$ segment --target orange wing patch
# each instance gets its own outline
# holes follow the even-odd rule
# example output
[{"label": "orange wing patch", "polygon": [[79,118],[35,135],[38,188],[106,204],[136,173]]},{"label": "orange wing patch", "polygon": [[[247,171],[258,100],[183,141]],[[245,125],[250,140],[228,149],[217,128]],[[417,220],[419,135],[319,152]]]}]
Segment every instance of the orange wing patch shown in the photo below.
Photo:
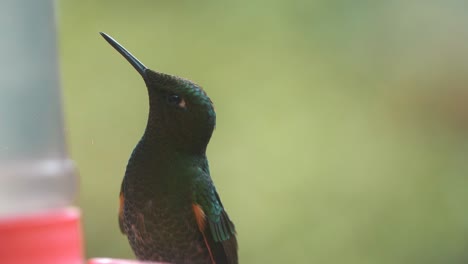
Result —
[{"label": "orange wing patch", "polygon": [[124,196],[122,192],[121,192],[119,196],[119,217],[121,218],[123,217],[124,201]]},{"label": "orange wing patch", "polygon": [[206,226],[206,216],[200,205],[194,203],[192,206],[193,206],[193,210],[195,215],[195,218],[197,222],[197,224],[201,232],[204,232],[204,230]]},{"label": "orange wing patch", "polygon": [[204,241],[208,250],[212,264],[215,264],[215,262],[210,246],[208,242],[205,234],[204,231],[206,227],[206,215],[200,205],[194,203],[192,205],[196,221],[200,231],[201,231],[202,235],[203,235]]},{"label": "orange wing patch", "polygon": [[125,200],[123,192],[121,192],[119,196],[119,210],[118,215],[119,225],[121,232],[125,234],[124,223],[123,225],[124,207],[124,202]]}]

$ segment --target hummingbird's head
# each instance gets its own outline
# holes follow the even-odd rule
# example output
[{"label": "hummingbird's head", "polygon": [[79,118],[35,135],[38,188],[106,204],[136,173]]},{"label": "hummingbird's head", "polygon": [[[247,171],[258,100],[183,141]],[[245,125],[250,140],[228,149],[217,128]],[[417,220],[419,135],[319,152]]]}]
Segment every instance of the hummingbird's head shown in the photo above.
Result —
[{"label": "hummingbird's head", "polygon": [[143,78],[146,84],[148,91],[150,106],[148,125],[144,134],[152,140],[156,140],[160,143],[179,151],[198,152],[204,152],[213,132],[215,125],[216,117],[213,105],[210,99],[200,86],[186,79],[154,71],[147,68],[138,60],[117,42],[109,36],[101,32],[100,34],[120,53],[130,62]]}]

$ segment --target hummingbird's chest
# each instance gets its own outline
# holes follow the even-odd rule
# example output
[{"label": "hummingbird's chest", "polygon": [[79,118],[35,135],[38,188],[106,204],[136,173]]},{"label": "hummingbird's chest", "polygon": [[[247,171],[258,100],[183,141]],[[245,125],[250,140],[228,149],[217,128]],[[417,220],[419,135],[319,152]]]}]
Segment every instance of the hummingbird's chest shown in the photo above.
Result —
[{"label": "hummingbird's chest", "polygon": [[124,210],[124,228],[129,240],[130,244],[138,258],[143,260],[162,261],[178,263],[193,263],[188,261],[194,256],[199,255],[206,255],[205,248],[198,229],[190,203],[174,205],[170,197],[161,197],[158,199],[148,199],[145,203],[131,201],[133,199],[126,199]]},{"label": "hummingbird's chest", "polygon": [[139,180],[138,176],[130,172],[126,174],[123,190],[124,194],[123,213],[122,217],[124,230],[129,240],[130,244],[138,259],[178,263],[209,263],[209,253],[204,242],[202,234],[199,230],[193,209],[193,203],[190,185],[189,181],[178,182],[174,181],[157,181],[162,177],[171,177],[175,178],[181,175],[158,175],[154,173],[175,173],[168,170],[154,169],[152,173],[153,181]]},{"label": "hummingbird's chest", "polygon": [[177,196],[176,194],[168,195],[164,193],[160,194],[155,193],[153,196],[148,196],[144,198],[140,196],[136,197],[128,194],[124,201],[123,216],[123,227],[133,250],[138,259],[176,263],[209,263],[209,254],[203,240],[203,237],[197,226],[191,199],[189,197]]}]

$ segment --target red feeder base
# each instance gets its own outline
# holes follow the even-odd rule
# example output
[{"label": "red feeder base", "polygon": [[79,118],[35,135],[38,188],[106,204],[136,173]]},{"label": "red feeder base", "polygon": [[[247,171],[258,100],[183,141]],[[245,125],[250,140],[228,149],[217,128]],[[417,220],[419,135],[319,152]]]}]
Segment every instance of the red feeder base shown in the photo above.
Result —
[{"label": "red feeder base", "polygon": [[5,264],[82,264],[84,260],[82,253],[82,242],[80,222],[80,211],[75,208],[66,208],[57,210],[0,219],[0,263]]}]

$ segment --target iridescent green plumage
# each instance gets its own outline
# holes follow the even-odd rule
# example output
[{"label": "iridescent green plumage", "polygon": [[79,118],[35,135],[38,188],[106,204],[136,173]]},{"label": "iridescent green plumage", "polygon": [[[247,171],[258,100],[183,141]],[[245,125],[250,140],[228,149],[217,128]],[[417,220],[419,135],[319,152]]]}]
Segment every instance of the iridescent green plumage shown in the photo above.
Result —
[{"label": "iridescent green plumage", "polygon": [[139,259],[175,263],[203,263],[234,264],[238,263],[235,229],[222,204],[211,178],[205,151],[216,123],[216,115],[211,101],[204,91],[196,84],[186,79],[149,70],[114,40],[102,32],[101,35],[129,61],[142,76],[147,86],[150,105],[148,121],[144,134],[131,155],[122,184],[121,193],[121,208],[119,214],[119,223],[122,230],[127,236],[134,252]]},{"label": "iridescent green plumage", "polygon": [[225,211],[209,175],[210,174],[199,169],[198,176],[193,185],[194,187],[193,197],[194,201],[202,207],[207,218],[208,224],[214,240],[218,242],[224,241],[229,239],[233,236],[235,236],[235,232],[233,224],[225,218]]}]

